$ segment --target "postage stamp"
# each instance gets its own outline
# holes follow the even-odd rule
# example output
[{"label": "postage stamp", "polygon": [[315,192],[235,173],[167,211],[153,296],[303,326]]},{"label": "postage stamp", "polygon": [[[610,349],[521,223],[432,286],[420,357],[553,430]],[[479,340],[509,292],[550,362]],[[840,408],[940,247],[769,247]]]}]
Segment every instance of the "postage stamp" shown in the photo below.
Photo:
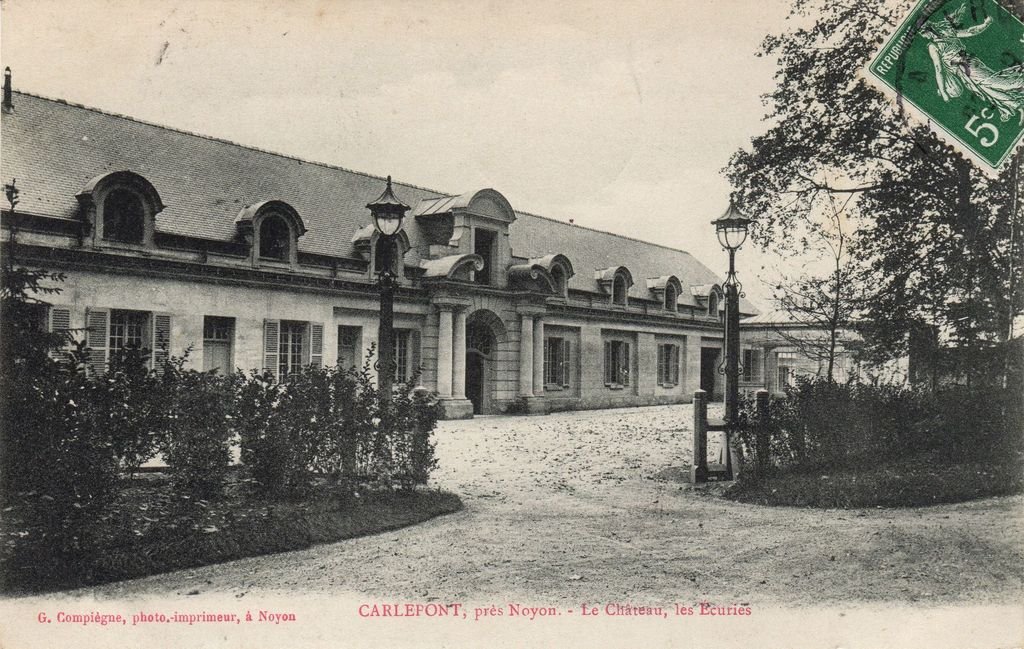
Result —
[{"label": "postage stamp", "polygon": [[995,0],[921,0],[888,39],[868,67],[868,79],[936,125],[940,136],[990,172],[998,172],[1024,136],[1024,24]]}]

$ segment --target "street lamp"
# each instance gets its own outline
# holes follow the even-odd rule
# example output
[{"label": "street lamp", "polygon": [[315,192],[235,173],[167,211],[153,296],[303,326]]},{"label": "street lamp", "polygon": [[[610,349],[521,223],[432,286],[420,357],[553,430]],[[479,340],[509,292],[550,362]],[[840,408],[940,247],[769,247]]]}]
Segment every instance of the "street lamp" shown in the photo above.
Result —
[{"label": "street lamp", "polygon": [[396,281],[394,253],[395,240],[401,229],[405,212],[411,208],[399,200],[393,193],[390,175],[388,175],[386,188],[378,198],[366,206],[371,213],[380,244],[375,251],[381,254],[379,261],[378,282],[380,290],[380,312],[378,332],[378,359],[375,365],[378,375],[378,385],[382,401],[390,403],[392,396],[392,387],[396,365],[394,358],[394,317],[393,312]]},{"label": "street lamp", "polygon": [[739,332],[739,299],[742,287],[736,276],[735,265],[735,254],[745,241],[751,221],[730,202],[729,208],[720,218],[712,222],[715,226],[719,243],[729,252],[729,271],[724,285],[726,301],[725,333],[726,353],[725,371],[726,381],[725,421],[726,425],[725,437],[726,479],[732,479],[733,475],[730,440],[738,422],[739,408],[740,339]]}]

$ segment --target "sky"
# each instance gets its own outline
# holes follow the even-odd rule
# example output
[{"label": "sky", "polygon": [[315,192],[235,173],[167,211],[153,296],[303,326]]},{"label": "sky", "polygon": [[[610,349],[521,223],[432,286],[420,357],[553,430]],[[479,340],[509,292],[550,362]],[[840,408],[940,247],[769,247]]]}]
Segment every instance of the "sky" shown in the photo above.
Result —
[{"label": "sky", "polygon": [[[728,263],[709,223],[727,208],[730,188],[721,171],[733,153],[766,129],[761,96],[772,89],[775,61],[755,56],[763,37],[785,29],[789,0],[664,0],[535,2],[438,0],[310,1],[1,0],[0,63],[13,68],[14,88],[269,150],[382,176],[452,194],[493,186],[517,209],[687,250],[722,275]],[[772,277],[773,259],[746,246],[737,261],[748,296],[764,309],[771,293],[756,280]]]}]

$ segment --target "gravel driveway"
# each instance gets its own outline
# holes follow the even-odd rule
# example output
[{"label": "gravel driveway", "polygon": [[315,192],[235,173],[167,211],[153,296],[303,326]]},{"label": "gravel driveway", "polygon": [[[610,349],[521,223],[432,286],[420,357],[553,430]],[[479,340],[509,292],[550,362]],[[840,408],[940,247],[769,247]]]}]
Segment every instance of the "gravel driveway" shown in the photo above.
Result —
[{"label": "gravel driveway", "polygon": [[101,598],[167,594],[282,595],[298,592],[434,601],[524,601],[550,604],[629,600],[649,603],[704,600],[735,603],[771,603],[787,606],[850,602],[1011,603],[1021,599],[1024,526],[1020,496],[908,510],[810,510],[751,506],[723,500],[715,487],[698,490],[652,477],[667,467],[681,466],[689,448],[692,410],[689,406],[663,406],[521,417],[482,417],[469,421],[441,423],[436,435],[440,465],[433,484],[462,495],[466,510],[412,528],[294,552],[162,575],[81,591]]}]

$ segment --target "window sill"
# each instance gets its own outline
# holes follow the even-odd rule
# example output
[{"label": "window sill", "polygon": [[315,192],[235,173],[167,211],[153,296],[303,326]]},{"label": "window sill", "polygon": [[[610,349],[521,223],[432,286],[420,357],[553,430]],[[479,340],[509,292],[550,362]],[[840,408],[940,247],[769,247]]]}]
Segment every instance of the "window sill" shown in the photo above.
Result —
[{"label": "window sill", "polygon": [[622,390],[626,388],[626,386],[622,384],[611,384],[605,383],[605,387],[612,390]]},{"label": "window sill", "polygon": [[569,388],[564,386],[553,384],[545,384],[544,389],[546,391],[562,391]]}]

